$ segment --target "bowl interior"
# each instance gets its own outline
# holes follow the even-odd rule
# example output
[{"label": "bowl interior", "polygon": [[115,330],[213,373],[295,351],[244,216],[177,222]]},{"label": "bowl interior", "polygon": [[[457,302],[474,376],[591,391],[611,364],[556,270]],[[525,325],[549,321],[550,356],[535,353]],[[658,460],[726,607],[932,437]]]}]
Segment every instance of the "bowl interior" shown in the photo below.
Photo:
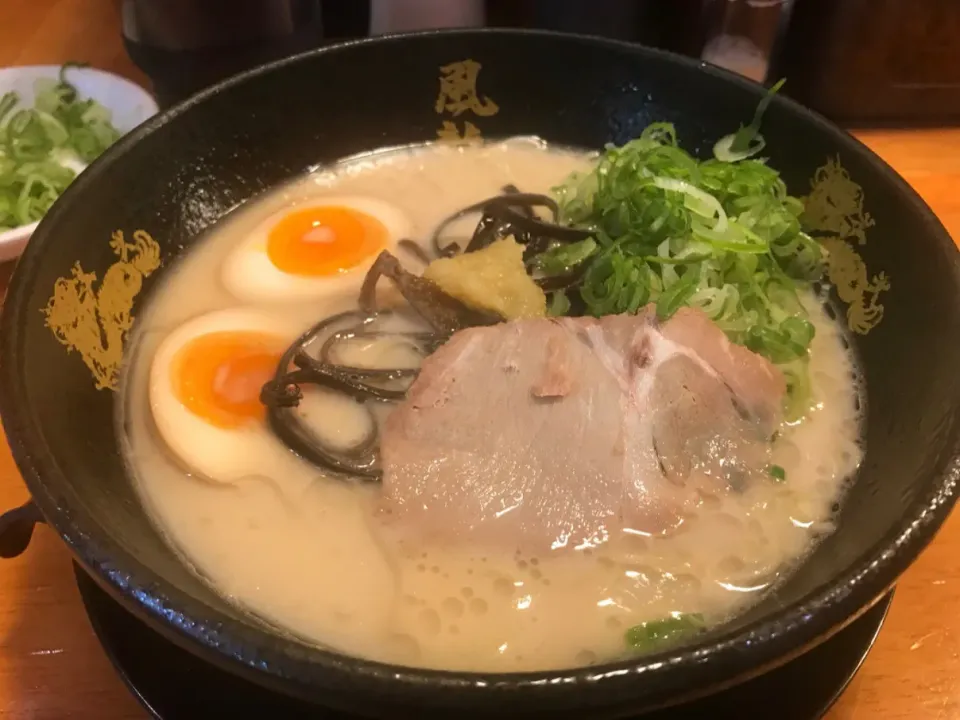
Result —
[{"label": "bowl interior", "polygon": [[[4,311],[1,388],[5,428],[24,476],[45,515],[105,584],[178,639],[267,672],[281,662],[285,676],[315,682],[320,673],[348,667],[340,659],[270,634],[212,593],[174,555],[146,517],[118,458],[114,411],[117,395],[110,387],[125,327],[178,258],[225,212],[312,167],[366,150],[477,132],[489,138],[536,134],[551,142],[587,148],[625,142],[654,120],[674,122],[684,148],[707,156],[715,140],[749,120],[762,93],[759,87],[669,56],[613,43],[537,34],[474,32],[391,38],[330,49],[245,76],[159,117],[121,141],[76,181],[43,221],[21,261]],[[636,662],[665,681],[633,684],[633,695],[665,696],[702,679],[727,679],[824,635],[879,596],[927,541],[954,499],[960,394],[960,286],[956,250],[940,224],[907,185],[860,144],[789,102],[776,100],[764,120],[767,154],[795,196],[812,193],[823,209],[822,234],[835,239],[838,321],[848,323],[866,383],[865,461],[843,507],[838,528],[782,587],[754,610],[720,631],[700,652],[686,651],[666,667],[653,667],[656,658]],[[146,232],[160,247],[159,265],[138,261],[132,249],[137,232]],[[71,314],[44,314],[56,294]],[[102,316],[101,298],[114,301],[111,317]],[[91,341],[74,331],[100,328]],[[680,666],[697,669],[674,678]]]}]

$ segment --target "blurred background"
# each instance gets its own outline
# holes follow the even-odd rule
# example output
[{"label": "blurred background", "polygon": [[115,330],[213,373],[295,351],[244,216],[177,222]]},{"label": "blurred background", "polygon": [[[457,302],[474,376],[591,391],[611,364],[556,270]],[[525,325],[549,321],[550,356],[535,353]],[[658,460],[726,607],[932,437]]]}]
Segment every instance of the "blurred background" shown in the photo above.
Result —
[{"label": "blurred background", "polygon": [[[787,77],[786,93],[843,124],[925,124],[960,120],[960,0],[609,0],[0,0],[0,27],[25,41],[24,46],[0,46],[0,66],[52,60],[44,34],[67,45],[55,48],[59,59],[79,59],[149,84],[164,107],[220,79],[263,62],[337,41],[399,31],[445,27],[523,27],[587,33],[646,44],[712,62],[761,82]],[[39,6],[44,7],[39,28],[36,22]]]}]

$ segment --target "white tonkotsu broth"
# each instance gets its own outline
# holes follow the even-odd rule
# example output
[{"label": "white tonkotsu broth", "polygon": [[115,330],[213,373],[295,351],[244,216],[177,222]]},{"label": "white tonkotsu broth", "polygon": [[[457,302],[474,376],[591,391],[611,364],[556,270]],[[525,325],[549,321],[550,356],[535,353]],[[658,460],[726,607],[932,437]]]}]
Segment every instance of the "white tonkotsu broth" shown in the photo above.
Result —
[{"label": "white tonkotsu broth", "polygon": [[[151,363],[161,342],[187,321],[215,310],[241,309],[273,314],[284,345],[320,319],[355,306],[362,273],[330,294],[241,300],[228,292],[222,278],[226,258],[270,215],[305,199],[324,195],[363,196],[389,202],[406,216],[411,238],[427,239],[440,221],[455,210],[495,194],[509,182],[528,192],[546,192],[572,171],[588,167],[586,156],[553,151],[526,140],[466,148],[428,146],[364,156],[282,188],[228,217],[172,271],[138,323],[124,385],[124,417],[127,458],[149,512],[173,547],[219,594],[296,636],[349,654],[400,664],[448,669],[510,671],[567,667],[611,659],[623,655],[626,628],[677,613],[700,612],[708,622],[720,622],[757,601],[762,591],[779,581],[832,526],[833,508],[861,457],[854,371],[838,326],[809,298],[816,334],[809,357],[815,407],[804,421],[782,430],[774,449],[775,462],[787,470],[788,482],[761,483],[705,504],[673,534],[659,539],[625,535],[597,548],[548,557],[528,557],[434,547],[396,547],[374,510],[378,486],[333,479],[290,453],[262,426],[262,443],[234,442],[228,432],[213,439],[179,438],[199,446],[213,464],[223,457],[227,481],[215,482],[190,476],[157,434],[158,389],[149,400]],[[353,403],[315,398],[319,412],[342,414],[337,433],[347,442],[364,434],[367,417]],[[264,448],[246,477],[230,475],[239,448]]]}]

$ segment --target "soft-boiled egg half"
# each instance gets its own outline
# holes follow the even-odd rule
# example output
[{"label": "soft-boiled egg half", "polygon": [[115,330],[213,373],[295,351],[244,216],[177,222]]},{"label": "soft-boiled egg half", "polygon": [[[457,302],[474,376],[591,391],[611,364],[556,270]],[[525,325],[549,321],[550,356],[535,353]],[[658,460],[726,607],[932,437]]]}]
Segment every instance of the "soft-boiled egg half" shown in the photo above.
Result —
[{"label": "soft-boiled egg half", "polygon": [[411,223],[403,212],[389,203],[375,198],[360,196],[330,196],[307,201],[273,214],[257,225],[249,236],[228,255],[223,267],[223,280],[227,289],[238,298],[259,301],[279,301],[323,296],[343,292],[357,285],[381,251],[394,248],[397,242],[410,234]]},{"label": "soft-boiled egg half", "polygon": [[302,328],[294,326],[286,327],[276,316],[252,309],[235,308],[202,315],[181,325],[160,344],[151,365],[149,383],[149,402],[157,430],[170,450],[187,469],[211,480],[229,482],[256,475],[283,478],[286,469],[301,461],[272,434],[267,425],[265,409],[259,398],[261,388],[274,374],[281,356]]}]

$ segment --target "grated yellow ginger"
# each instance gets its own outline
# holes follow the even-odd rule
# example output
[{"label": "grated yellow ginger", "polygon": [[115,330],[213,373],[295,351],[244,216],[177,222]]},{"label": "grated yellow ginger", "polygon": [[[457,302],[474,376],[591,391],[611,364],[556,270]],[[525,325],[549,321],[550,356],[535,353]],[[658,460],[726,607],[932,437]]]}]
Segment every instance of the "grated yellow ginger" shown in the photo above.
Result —
[{"label": "grated yellow ginger", "polygon": [[437,284],[442,290],[474,308],[497,312],[506,319],[542,317],[546,314],[546,296],[527,273],[523,263],[523,247],[510,236],[496,241],[484,249],[450,258],[443,258],[432,261],[422,275]]}]

